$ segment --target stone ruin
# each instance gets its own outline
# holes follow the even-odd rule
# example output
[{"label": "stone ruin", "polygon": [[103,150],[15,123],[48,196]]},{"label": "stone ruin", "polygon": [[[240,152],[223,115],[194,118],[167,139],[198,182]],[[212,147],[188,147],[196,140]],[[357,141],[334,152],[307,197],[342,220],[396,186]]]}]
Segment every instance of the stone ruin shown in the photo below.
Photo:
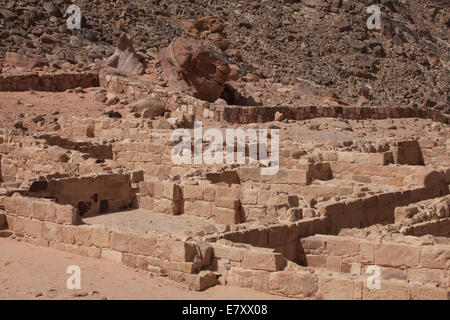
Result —
[{"label": "stone ruin", "polygon": [[[233,106],[201,100],[187,94],[156,85],[142,78],[104,68],[99,71],[0,74],[0,91],[64,91],[79,88],[100,88],[109,98],[126,99],[131,103],[128,109],[112,110],[101,117],[59,116],[60,131],[18,135],[4,128],[0,137],[0,236],[19,239],[37,245],[116,262],[131,268],[146,270],[186,284],[194,290],[203,290],[216,285],[236,286],[298,299],[450,299],[450,162],[449,117],[437,111],[410,107],[367,107],[323,105],[267,106]],[[191,128],[194,120],[203,122],[206,128],[240,127],[281,128],[280,151],[280,169],[275,176],[262,176],[257,165],[174,165],[171,159],[171,134],[175,128]],[[368,126],[384,119],[391,121],[408,119],[439,128],[440,135],[431,134],[420,138],[389,136],[381,138],[369,130],[363,139],[348,139],[348,124]],[[340,126],[340,138],[322,135],[313,121],[321,118]],[[373,290],[367,287],[370,265],[381,268],[381,287]],[[314,126],[313,135],[296,136],[301,125]]]}]

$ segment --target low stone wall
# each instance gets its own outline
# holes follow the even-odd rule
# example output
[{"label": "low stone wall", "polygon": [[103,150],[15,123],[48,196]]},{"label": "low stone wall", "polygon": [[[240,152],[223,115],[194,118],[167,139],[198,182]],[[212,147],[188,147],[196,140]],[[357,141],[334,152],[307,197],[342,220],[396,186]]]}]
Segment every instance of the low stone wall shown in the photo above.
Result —
[{"label": "low stone wall", "polygon": [[100,82],[103,87],[116,92],[127,94],[133,101],[150,95],[159,98],[165,102],[168,110],[175,111],[180,111],[195,115],[197,120],[210,118],[216,120],[242,124],[273,121],[276,113],[281,112],[287,119],[302,120],[323,117],[329,117],[351,119],[375,119],[398,118],[427,118],[435,121],[450,124],[450,117],[443,114],[435,110],[412,108],[414,107],[359,107],[353,106],[349,107],[327,106],[281,106],[277,107],[263,106],[252,107],[242,106],[228,106],[212,104],[202,101],[180,92],[172,91],[166,88],[157,87],[146,81],[126,77],[103,70],[100,74]]},{"label": "low stone wall", "polygon": [[[220,184],[212,184],[205,180],[200,180],[191,184],[183,184],[166,181],[140,181],[138,194],[139,207],[161,213],[176,215],[183,214],[203,217],[207,219],[213,218],[217,224],[231,225],[268,218],[273,220],[277,218],[283,221],[290,221],[290,219],[301,219],[303,215],[303,209],[298,196],[275,190],[267,190],[256,188],[250,188],[235,184],[230,187]],[[297,214],[293,217],[289,214],[288,209],[297,209]]]},{"label": "low stone wall", "polygon": [[425,163],[428,165],[435,165],[445,167],[450,167],[450,139],[443,139],[439,141],[434,141],[430,139],[423,137],[418,141],[424,157]]},{"label": "low stone wall", "polygon": [[429,243],[421,246],[417,240],[414,245],[405,241],[401,243],[393,242],[375,242],[357,238],[322,235],[316,235],[301,240],[302,247],[306,255],[307,265],[316,268],[321,268],[336,272],[360,275],[367,266],[373,265],[380,266],[382,279],[389,279],[408,280],[412,282],[438,285],[442,288],[450,288],[450,245],[444,245]]},{"label": "low stone wall", "polygon": [[[79,174],[101,173],[106,171],[101,163],[96,163],[96,159],[107,159],[112,158],[112,149],[111,145],[105,144],[98,144],[80,141],[75,142],[58,136],[42,135],[46,138],[31,137],[4,136],[3,143],[0,143],[0,152],[3,156],[0,159],[0,167],[3,167],[2,176],[3,182],[20,184],[25,182],[25,187],[30,181],[45,177],[49,179],[81,175]],[[87,157],[92,157],[92,160],[86,160]]]},{"label": "low stone wall", "polygon": [[407,235],[420,236],[428,234],[431,235],[445,237],[450,236],[450,195],[448,195],[443,197],[410,204],[411,205],[396,208],[394,213],[395,219],[395,223],[402,226],[401,232]]},{"label": "low stone wall", "polygon": [[[12,207],[8,204],[5,208],[8,226],[18,237],[32,244],[49,247],[81,255],[104,259],[130,267],[165,275],[176,281],[183,281],[195,290],[203,290],[218,283],[230,286],[236,286],[279,295],[297,298],[332,299],[425,299],[448,299],[448,280],[445,288],[436,286],[435,280],[448,278],[448,246],[414,246],[413,250],[420,250],[418,264],[421,272],[406,272],[406,279],[412,279],[411,283],[392,277],[384,277],[380,290],[371,290],[366,287],[366,277],[362,275],[330,274],[330,272],[312,271],[296,266],[290,271],[283,256],[271,249],[245,248],[220,242],[207,244],[203,242],[181,241],[166,235],[129,233],[93,225],[73,226],[11,214]],[[383,266],[386,259],[383,253],[376,250],[392,250],[391,245],[397,250],[409,250],[411,247],[400,244],[382,244],[374,247],[374,261]],[[327,252],[339,257],[339,250],[354,250],[346,244],[340,243],[336,246],[327,246]],[[412,256],[402,255],[389,260],[402,265],[404,260],[408,263],[415,260],[416,254]],[[312,225],[323,218],[300,222],[302,229],[314,232]],[[312,242],[313,236],[306,241],[315,248],[326,248],[323,243]],[[363,240],[358,240],[358,258],[362,246]],[[433,286],[422,285],[431,278]],[[426,278],[420,278],[423,273]],[[447,271],[446,275],[441,271]]]},{"label": "low stone wall", "polygon": [[388,185],[396,187],[407,187],[411,185],[421,186],[434,184],[440,180],[444,183],[450,183],[450,170],[442,169],[435,169],[427,167],[415,166],[408,166],[404,165],[400,166],[391,165],[383,166],[368,164],[356,164],[345,162],[330,162],[331,169],[334,178],[339,179],[351,180],[359,182],[382,185]]},{"label": "low stone wall", "polygon": [[[43,221],[52,222],[60,224],[64,224],[73,225],[79,222],[79,212],[72,206],[59,204],[47,199],[40,199],[18,196],[20,195],[15,195],[12,197],[0,196],[0,206],[3,206],[7,214],[8,224],[10,227],[12,223],[10,219],[15,218],[25,218],[29,220],[31,229],[33,228],[32,224],[36,224],[39,221]],[[23,222],[25,221],[18,219],[18,225],[20,228],[24,228]]]},{"label": "low stone wall", "polygon": [[402,191],[386,193],[361,198],[342,201],[331,201],[320,203],[317,211],[320,216],[328,217],[330,220],[330,229],[319,233],[330,234],[337,234],[342,228],[364,228],[378,223],[387,224],[394,222],[394,212],[396,207],[407,205],[415,202],[438,197],[448,193],[448,184],[444,191],[442,186],[436,185],[429,188],[425,187]]},{"label": "low stone wall", "polygon": [[99,81],[98,74],[94,72],[84,72],[82,73],[61,73],[41,74],[37,73],[16,75],[0,75],[0,91],[26,91],[31,90],[44,91],[61,92],[69,89],[73,89],[79,87],[86,88],[99,86]]},{"label": "low stone wall", "polygon": [[28,146],[24,145],[21,149],[19,145],[9,144],[2,144],[0,147],[0,152],[5,155],[1,158],[2,176],[3,182],[19,182],[31,180],[40,176],[45,176],[60,173],[61,176],[74,175],[78,172],[78,164],[68,162],[69,157],[65,154],[66,150],[56,147],[52,147],[45,149],[38,146]]},{"label": "low stone wall", "polygon": [[438,237],[450,237],[450,218],[446,218],[442,219],[434,220],[430,221],[426,221],[421,223],[414,224],[405,228],[402,232],[403,234],[413,236],[419,237],[425,235],[432,235]]},{"label": "low stone wall", "polygon": [[135,196],[131,186],[130,174],[107,174],[105,175],[76,177],[48,180],[40,180],[32,182],[27,194],[36,197],[42,197],[55,199],[59,204],[69,204],[78,209],[80,215],[111,212],[128,209],[135,204]]},{"label": "low stone wall", "polygon": [[151,210],[155,212],[175,215],[182,214],[200,216],[206,218],[214,218],[215,222],[219,224],[237,224],[243,221],[241,204],[239,199],[228,197],[217,196],[217,189],[213,186],[205,185],[207,186],[181,185],[165,181],[160,182],[158,181],[140,181],[140,190],[139,207]]},{"label": "low stone wall", "polygon": [[109,73],[102,71],[100,74],[100,82],[101,86],[114,92],[127,95],[132,101],[141,99],[149,96],[161,99],[166,105],[166,109],[172,111],[178,111],[190,114],[195,115],[196,119],[201,119],[205,109],[208,109],[210,103],[195,98],[189,95],[164,88],[155,86],[148,82],[133,78],[125,77],[117,74]]},{"label": "low stone wall", "polygon": [[64,149],[75,150],[85,154],[92,158],[105,160],[106,159],[113,159],[112,148],[112,144],[100,144],[96,142],[83,141],[77,140],[76,141],[53,134],[43,134],[35,137],[38,139],[42,139],[46,141],[46,143],[52,146],[58,146]]},{"label": "low stone wall", "polygon": [[26,241],[36,245],[49,247],[81,255],[105,259],[117,263],[121,263],[127,266],[153,272],[159,275],[167,275],[174,280],[186,282],[193,290],[203,290],[217,283],[217,277],[211,272],[202,269],[209,265],[212,255],[212,250],[210,246],[192,242],[185,242],[154,234],[140,234],[128,233],[93,225],[72,226],[15,215],[10,213],[9,204],[5,209],[9,229],[13,231],[15,235]]},{"label": "low stone wall", "polygon": [[[72,138],[96,138],[109,140],[114,139],[147,139],[152,129],[141,119],[117,119],[105,118],[101,119],[95,118],[86,118],[72,117],[70,118],[66,118],[63,123],[61,132],[66,136]],[[171,133],[171,129],[167,131]]]},{"label": "low stone wall", "polygon": [[[232,231],[224,233],[219,236],[209,236],[209,241],[214,242],[220,239],[225,239],[237,243],[249,244],[258,247],[272,248],[281,253],[289,260],[300,263],[304,262],[301,253],[301,249],[298,245],[299,239],[316,234],[338,234],[343,228],[357,228],[366,227],[380,223],[388,224],[393,223],[395,207],[415,202],[423,198],[427,199],[441,196],[439,190],[423,188],[382,194],[340,202],[332,201],[320,203],[316,211],[319,216],[314,218],[304,218],[295,222],[289,222],[265,226],[254,227],[247,225],[237,231]],[[272,203],[277,202],[273,197],[269,197]],[[230,190],[227,197],[231,196]],[[245,204],[246,200],[241,201]]]},{"label": "low stone wall", "polygon": [[350,106],[346,107],[330,106],[280,106],[276,107],[264,106],[251,107],[245,106],[219,106],[212,104],[209,108],[215,120],[241,124],[269,122],[274,121],[275,115],[278,112],[282,113],[286,119],[297,120],[303,120],[315,118],[340,118],[356,120],[371,119],[404,118],[425,118],[448,124],[450,123],[450,117],[443,114],[435,110],[421,109],[410,107],[364,107]]},{"label": "low stone wall", "polygon": [[382,280],[380,289],[369,289],[367,286],[367,276],[348,275],[330,272],[311,271],[306,269],[291,271],[284,271],[272,272],[261,270],[255,270],[236,267],[232,267],[228,270],[222,271],[223,275],[219,278],[220,284],[231,286],[251,289],[277,295],[300,299],[335,300],[444,300],[450,299],[450,291],[444,288],[439,288],[434,285],[426,285],[391,279],[386,279]]}]

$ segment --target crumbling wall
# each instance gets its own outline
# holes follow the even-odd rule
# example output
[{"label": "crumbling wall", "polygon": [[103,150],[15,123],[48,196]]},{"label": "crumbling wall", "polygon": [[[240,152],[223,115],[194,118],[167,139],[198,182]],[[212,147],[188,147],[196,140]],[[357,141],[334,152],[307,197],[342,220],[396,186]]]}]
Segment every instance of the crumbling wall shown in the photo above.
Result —
[{"label": "crumbling wall", "polygon": [[107,143],[100,144],[95,142],[75,140],[68,139],[55,134],[43,134],[36,137],[38,139],[42,139],[46,141],[49,145],[61,147],[61,148],[71,150],[75,150],[85,154],[92,158],[105,160],[106,159],[113,159],[112,150],[112,145]]},{"label": "crumbling wall", "polygon": [[161,99],[166,105],[166,110],[181,112],[195,115],[197,119],[201,119],[203,115],[204,110],[209,107],[209,103],[195,98],[182,92],[176,92],[165,88],[153,86],[152,84],[135,79],[102,72],[100,74],[100,84],[107,89],[118,93],[125,94],[132,100],[138,100],[149,96]]},{"label": "crumbling wall", "polygon": [[406,280],[414,282],[434,284],[442,288],[450,288],[449,276],[448,271],[450,267],[450,245],[428,243],[421,246],[419,241],[409,244],[406,238],[402,241],[371,241],[349,237],[340,237],[325,235],[316,235],[301,240],[302,247],[306,255],[307,265],[316,268],[321,268],[336,272],[360,275],[370,265],[380,266],[382,279],[391,279]]},{"label": "crumbling wall", "polygon": [[86,88],[99,86],[99,81],[98,74],[94,72],[85,72],[81,73],[53,73],[49,74],[43,73],[37,73],[14,75],[0,74],[0,91],[23,91],[34,90],[43,91],[62,92],[69,89],[73,89],[79,87]]},{"label": "crumbling wall", "polygon": [[227,106],[211,104],[209,108],[209,116],[207,111],[204,112],[204,118],[213,118],[214,120],[245,124],[252,123],[258,123],[274,121],[276,112],[283,114],[285,119],[299,120],[303,120],[315,118],[340,118],[357,120],[370,119],[405,118],[425,118],[448,124],[450,123],[450,118],[438,111],[427,109],[420,109],[412,107],[366,107],[348,106],[344,107],[340,106],[281,106],[277,107],[267,106]]},{"label": "crumbling wall", "polygon": [[131,208],[135,203],[135,196],[131,186],[131,182],[129,174],[109,174],[105,175],[76,177],[48,180],[41,180],[32,182],[28,191],[30,196],[56,199],[57,203],[64,204],[69,204],[78,209],[81,216],[89,214],[94,214],[117,211]]}]

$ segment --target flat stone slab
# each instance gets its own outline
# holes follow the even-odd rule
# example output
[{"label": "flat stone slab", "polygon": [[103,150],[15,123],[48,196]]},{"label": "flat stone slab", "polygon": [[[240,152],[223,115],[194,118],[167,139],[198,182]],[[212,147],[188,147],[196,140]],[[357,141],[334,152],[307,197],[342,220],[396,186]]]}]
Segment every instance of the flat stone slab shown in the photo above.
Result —
[{"label": "flat stone slab", "polygon": [[134,210],[102,214],[90,217],[83,217],[83,222],[91,225],[95,224],[109,227],[123,231],[136,233],[157,232],[167,232],[171,234],[178,234],[191,231],[194,232],[204,229],[210,229],[215,228],[213,224],[201,217],[181,215],[182,216],[173,216],[165,214],[153,213],[144,209],[138,209]]}]

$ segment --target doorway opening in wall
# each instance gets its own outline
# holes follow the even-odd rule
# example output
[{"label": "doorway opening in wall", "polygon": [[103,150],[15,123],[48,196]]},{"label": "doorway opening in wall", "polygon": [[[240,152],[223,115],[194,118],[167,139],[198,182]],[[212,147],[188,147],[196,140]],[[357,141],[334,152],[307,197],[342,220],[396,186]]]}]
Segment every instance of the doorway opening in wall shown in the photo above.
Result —
[{"label": "doorway opening in wall", "polygon": [[90,210],[91,204],[89,201],[88,203],[82,202],[80,201],[77,206],[80,216],[82,216],[86,214]]},{"label": "doorway opening in wall", "polygon": [[108,212],[109,208],[109,205],[108,200],[101,200],[100,203],[100,213],[104,213]]}]

